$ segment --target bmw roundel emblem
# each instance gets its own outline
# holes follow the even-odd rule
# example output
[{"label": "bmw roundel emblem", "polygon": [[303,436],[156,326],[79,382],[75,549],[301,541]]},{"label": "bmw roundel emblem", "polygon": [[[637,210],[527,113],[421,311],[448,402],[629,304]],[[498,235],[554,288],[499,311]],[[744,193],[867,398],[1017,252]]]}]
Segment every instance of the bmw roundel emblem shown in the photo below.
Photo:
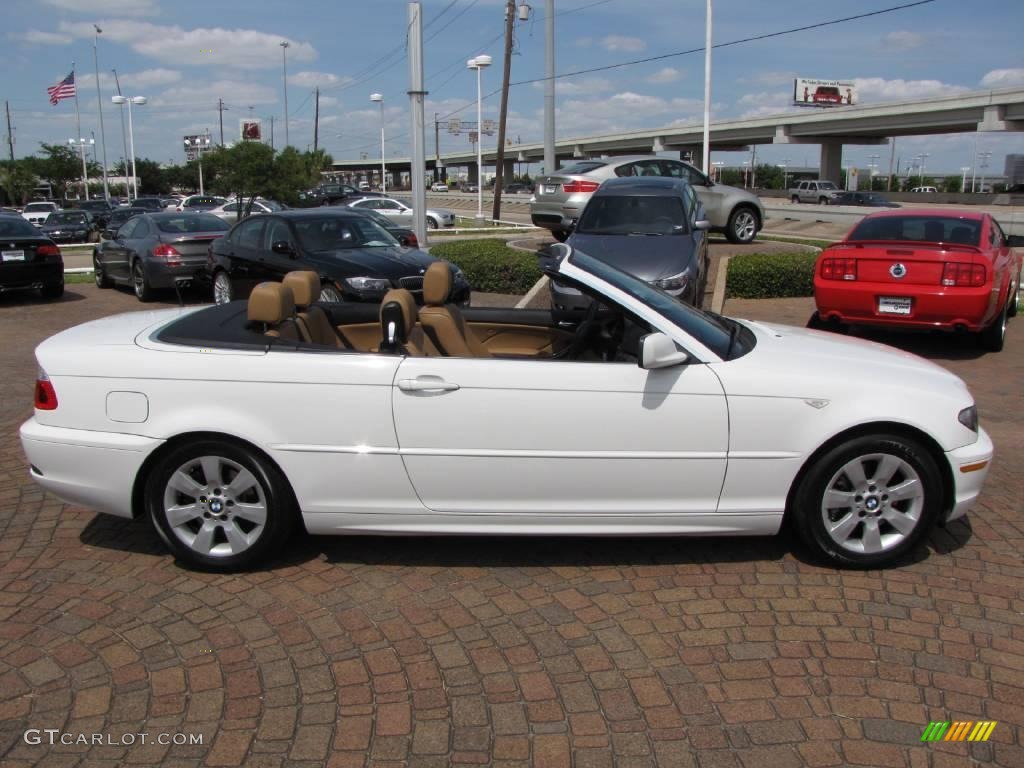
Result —
[{"label": "bmw roundel emblem", "polygon": [[223,507],[223,503],[218,499],[211,499],[209,505],[210,511],[216,514],[220,513]]},{"label": "bmw roundel emblem", "polygon": [[889,270],[890,274],[893,278],[900,279],[906,276],[907,272],[907,269],[905,265],[901,263],[896,263],[891,266]]}]

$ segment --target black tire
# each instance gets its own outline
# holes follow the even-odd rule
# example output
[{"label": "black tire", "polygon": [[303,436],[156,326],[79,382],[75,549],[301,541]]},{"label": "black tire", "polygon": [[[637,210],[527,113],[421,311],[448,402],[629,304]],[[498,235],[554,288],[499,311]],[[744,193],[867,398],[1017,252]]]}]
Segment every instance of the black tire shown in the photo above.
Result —
[{"label": "black tire", "polygon": [[51,299],[56,299],[62,297],[64,293],[64,282],[62,277],[60,282],[45,284],[40,290],[40,294],[42,298]]},{"label": "black tire", "polygon": [[758,229],[758,217],[755,211],[748,206],[741,205],[736,207],[729,216],[726,229],[726,237],[732,244],[748,244],[755,239]]},{"label": "black tire", "polygon": [[431,217],[427,217],[426,222],[426,227],[429,229],[434,230],[438,229],[439,225],[437,220]]},{"label": "black tire", "polygon": [[829,205],[829,199],[823,196],[818,198],[818,203],[821,205]]},{"label": "black tire", "polygon": [[111,288],[113,284],[111,280],[100,263],[98,258],[94,253],[93,260],[95,285],[100,289],[107,289]]},{"label": "black tire", "polygon": [[1004,349],[1007,321],[1009,313],[1007,304],[1003,308],[990,325],[978,334],[978,340],[980,345],[986,350],[992,352],[999,352]]},{"label": "black tire", "polygon": [[817,311],[815,311],[808,320],[805,327],[809,329],[820,330],[826,330],[826,323],[822,319]]},{"label": "black tire", "polygon": [[800,202],[800,199],[798,195],[792,195],[791,198],[791,203],[792,203],[796,204]]},{"label": "black tire", "polygon": [[318,301],[329,303],[340,303],[344,301],[342,294],[335,287],[328,284],[322,286],[321,292],[318,298]]},{"label": "black tire", "polygon": [[569,237],[571,232],[563,230],[556,230],[552,232],[552,235],[556,241],[562,243],[566,242]]},{"label": "black tire", "polygon": [[[226,572],[248,568],[265,562],[282,549],[293,529],[298,514],[292,491],[280,470],[252,448],[227,440],[205,439],[181,444],[164,455],[151,467],[144,486],[145,511],[160,537],[178,560],[201,570]],[[230,510],[238,508],[228,504],[230,483],[242,473],[230,477],[222,470],[221,477],[224,483],[210,483],[202,470],[190,475],[199,489],[196,496],[180,493],[174,503],[185,504],[192,498],[192,505],[206,512],[185,523],[173,527],[168,517],[165,502],[174,491],[169,489],[170,479],[191,462],[198,462],[201,457],[217,457],[225,467],[232,463],[252,474],[256,484],[242,498],[263,506],[265,513],[261,531],[256,524],[248,532],[241,526],[250,522],[245,515],[232,516]],[[203,552],[201,545],[187,543],[185,539],[190,533],[197,537],[207,526],[220,529],[209,537],[213,545],[208,553]],[[229,526],[248,537],[255,533],[253,540],[237,553],[229,551],[235,547],[226,530]],[[220,511],[225,520],[210,511],[215,500],[221,501]],[[221,494],[209,495],[201,489],[220,490]]]},{"label": "black tire", "polygon": [[[856,568],[875,568],[893,564],[917,547],[933,528],[945,506],[940,472],[930,453],[916,440],[895,434],[878,434],[853,438],[834,447],[817,458],[803,477],[792,498],[793,505],[787,514],[798,537],[816,555],[825,557],[834,565]],[[874,473],[867,479],[868,468],[864,472],[868,489],[891,490],[887,484],[911,476],[903,473],[905,464],[917,477],[916,488],[920,490],[919,501],[890,501],[888,495],[871,494],[875,512],[856,511],[854,507],[829,509],[828,514],[839,529],[852,521],[851,534],[861,533],[864,538],[863,546],[868,549],[868,525],[886,529],[882,535],[891,537],[881,551],[863,552],[842,545],[826,530],[824,502],[826,491],[845,481],[852,487],[840,493],[854,493],[860,488],[842,473],[844,468],[863,459],[870,468],[873,455],[884,455],[887,461],[901,462],[899,471],[887,479],[879,480]],[[907,530],[901,532],[884,517],[898,512]],[[869,495],[852,497],[861,500],[850,504],[869,505]],[[882,463],[878,460],[873,473],[881,472]],[[917,504],[914,518],[910,513],[910,504]],[[899,510],[896,505],[908,505],[908,510]],[[853,535],[847,542],[856,545]]]},{"label": "black tire", "polygon": [[141,259],[135,259],[132,264],[132,283],[135,294],[139,301],[145,303],[152,301],[154,297],[154,290],[149,283]]}]

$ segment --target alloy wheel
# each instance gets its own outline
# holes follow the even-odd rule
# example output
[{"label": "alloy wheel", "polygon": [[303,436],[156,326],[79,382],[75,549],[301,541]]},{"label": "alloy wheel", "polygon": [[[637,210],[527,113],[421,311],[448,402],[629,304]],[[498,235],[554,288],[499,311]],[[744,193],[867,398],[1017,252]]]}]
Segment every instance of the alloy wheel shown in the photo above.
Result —
[{"label": "alloy wheel", "polygon": [[231,279],[226,272],[220,271],[215,275],[213,287],[214,302],[219,305],[229,303],[233,299]]},{"label": "alloy wheel", "polygon": [[736,214],[734,221],[734,233],[737,239],[743,242],[747,242],[753,239],[756,234],[757,227],[754,215],[748,211],[744,210]]}]

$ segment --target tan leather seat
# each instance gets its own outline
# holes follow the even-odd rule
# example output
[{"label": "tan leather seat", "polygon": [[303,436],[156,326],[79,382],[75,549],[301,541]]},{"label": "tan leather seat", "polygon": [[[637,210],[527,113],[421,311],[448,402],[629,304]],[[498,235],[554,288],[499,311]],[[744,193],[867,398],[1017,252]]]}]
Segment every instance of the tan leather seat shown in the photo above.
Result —
[{"label": "tan leather seat", "polygon": [[448,303],[452,287],[452,274],[447,262],[434,262],[428,268],[424,276],[423,289],[424,306],[419,313],[419,319],[428,338],[443,356],[488,358],[492,356],[466,325],[460,310],[455,305]]},{"label": "tan leather seat", "polygon": [[326,311],[320,307],[310,306],[320,297],[321,283],[319,276],[314,270],[292,271],[283,278],[283,285],[291,289],[298,312],[297,321],[300,333],[305,341],[340,348],[352,348],[340,331],[333,327]]},{"label": "tan leather seat", "polygon": [[438,355],[436,348],[424,336],[423,330],[417,324],[417,306],[413,295],[407,289],[392,289],[384,297],[381,303],[380,318],[383,335],[380,347],[380,352],[396,352],[418,357]]},{"label": "tan leather seat", "polygon": [[267,282],[256,285],[251,294],[247,306],[248,322],[262,324],[265,335],[299,342],[302,338],[297,324],[293,317],[295,310],[294,298],[290,289],[280,283]]}]

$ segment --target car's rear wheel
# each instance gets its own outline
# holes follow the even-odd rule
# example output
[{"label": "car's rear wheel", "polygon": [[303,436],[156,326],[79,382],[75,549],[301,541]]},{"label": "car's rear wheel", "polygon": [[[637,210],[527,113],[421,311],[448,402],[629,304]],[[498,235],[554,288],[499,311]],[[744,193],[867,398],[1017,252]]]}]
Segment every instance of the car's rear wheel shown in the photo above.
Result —
[{"label": "car's rear wheel", "polygon": [[319,298],[319,301],[330,303],[339,303],[343,301],[343,298],[340,292],[334,287],[330,285],[324,285],[321,290]]},{"label": "car's rear wheel", "polygon": [[96,255],[93,256],[94,273],[94,278],[97,288],[102,289],[107,289],[111,287],[112,283],[104,268]]},{"label": "car's rear wheel", "polygon": [[737,244],[746,244],[753,241],[758,231],[758,222],[756,214],[748,207],[743,206],[735,208],[730,215],[727,225],[726,234],[730,242]]},{"label": "car's rear wheel", "polygon": [[226,304],[232,301],[234,295],[232,283],[229,275],[224,270],[220,270],[214,275],[213,286],[213,296],[215,304]]},{"label": "car's rear wheel", "polygon": [[918,545],[932,528],[943,508],[941,476],[930,453],[914,439],[897,435],[879,434],[854,438],[831,449],[815,461],[801,481],[794,496],[793,521],[798,536],[811,549],[838,565],[865,568],[872,568],[892,564]]},{"label": "car's rear wheel", "polygon": [[225,441],[210,439],[186,442],[160,458],[149,473],[144,490],[146,510],[157,531],[176,557],[190,565],[209,570],[226,571],[249,567],[262,561],[282,547],[292,529],[296,515],[294,499],[286,480],[276,467],[251,448]]},{"label": "car's rear wheel", "polygon": [[556,241],[563,243],[567,241],[571,233],[569,231],[561,230],[556,230],[552,232],[552,235]]},{"label": "car's rear wheel", "polygon": [[132,268],[132,277],[134,292],[139,301],[144,302],[152,301],[154,292],[147,279],[144,268],[140,259],[136,259],[133,263]]},{"label": "car's rear wheel", "polygon": [[1008,306],[1004,306],[1002,310],[988,327],[981,331],[978,336],[979,342],[984,349],[994,352],[998,352],[1003,350],[1005,342],[1005,338],[1009,312]]}]

